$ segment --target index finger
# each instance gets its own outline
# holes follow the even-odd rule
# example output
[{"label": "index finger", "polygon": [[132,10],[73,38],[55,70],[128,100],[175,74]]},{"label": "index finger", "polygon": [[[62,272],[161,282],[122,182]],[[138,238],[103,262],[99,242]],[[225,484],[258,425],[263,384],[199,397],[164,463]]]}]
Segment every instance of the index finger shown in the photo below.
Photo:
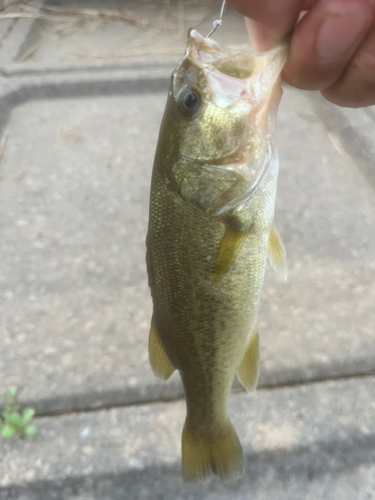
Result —
[{"label": "index finger", "polygon": [[259,50],[267,50],[280,41],[286,34],[292,30],[296,23],[300,13],[305,3],[305,0],[229,0],[230,3],[241,13],[246,17],[250,18],[247,23],[252,40]]}]

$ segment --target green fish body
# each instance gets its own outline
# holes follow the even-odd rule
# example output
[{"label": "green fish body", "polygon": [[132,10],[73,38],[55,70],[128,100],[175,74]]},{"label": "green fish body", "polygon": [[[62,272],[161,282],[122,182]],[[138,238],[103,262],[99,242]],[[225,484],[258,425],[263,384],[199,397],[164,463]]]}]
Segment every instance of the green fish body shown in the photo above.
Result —
[{"label": "green fish body", "polygon": [[182,437],[182,472],[185,480],[192,481],[217,473],[224,480],[238,478],[244,472],[241,446],[227,414],[226,403],[235,373],[248,391],[255,390],[259,369],[259,349],[257,327],[257,315],[267,256],[273,267],[286,277],[285,252],[273,221],[278,169],[277,154],[273,144],[273,128],[281,91],[279,77],[287,50],[281,46],[266,54],[256,54],[250,49],[237,53],[221,47],[212,40],[201,37],[194,29],[188,35],[187,52],[172,75],[171,86],[159,138],[152,177],[149,226],[147,240],[147,264],[154,309],[149,341],[150,362],[156,376],[167,379],[175,369],[179,370],[186,394],[187,416]]}]

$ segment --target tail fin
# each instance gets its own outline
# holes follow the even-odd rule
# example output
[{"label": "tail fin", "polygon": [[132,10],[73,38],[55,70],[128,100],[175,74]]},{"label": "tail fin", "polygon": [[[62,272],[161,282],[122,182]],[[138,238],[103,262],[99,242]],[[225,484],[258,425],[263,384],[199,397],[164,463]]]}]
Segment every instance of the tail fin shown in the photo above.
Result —
[{"label": "tail fin", "polygon": [[242,475],[244,470],[242,448],[236,433],[231,423],[228,418],[220,433],[210,437],[197,436],[189,427],[186,422],[182,436],[182,473],[184,481],[199,481],[213,474],[219,475],[222,480],[227,481],[233,481],[237,479]]}]

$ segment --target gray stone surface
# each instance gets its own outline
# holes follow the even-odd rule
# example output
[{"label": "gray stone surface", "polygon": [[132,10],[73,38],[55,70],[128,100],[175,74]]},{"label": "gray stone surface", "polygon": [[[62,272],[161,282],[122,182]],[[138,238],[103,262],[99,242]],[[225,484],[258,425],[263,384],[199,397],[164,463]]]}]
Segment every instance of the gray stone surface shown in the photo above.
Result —
[{"label": "gray stone surface", "polygon": [[[177,374],[167,384],[153,377],[147,361],[147,340],[151,308],[144,261],[150,174],[159,125],[166,97],[167,81],[158,79],[159,69],[150,81],[138,70],[132,70],[138,80],[115,78],[114,72],[94,78],[89,73],[82,81],[76,72],[63,77],[23,78],[17,91],[8,90],[8,120],[3,129],[8,138],[0,166],[2,230],[0,274],[3,334],[0,338],[0,381],[22,387],[21,402],[33,405],[40,414],[174,397],[183,394]],[[374,327],[375,201],[373,193],[355,169],[339,155],[318,123],[314,123],[300,94],[287,88],[279,116],[278,137],[281,169],[276,218],[288,252],[289,280],[285,285],[268,270],[259,320],[262,341],[262,385],[281,384],[372,371],[375,365]]]},{"label": "gray stone surface", "polygon": [[[288,253],[289,282],[283,283],[268,269],[259,318],[263,388],[252,397],[238,392],[230,398],[230,412],[244,446],[248,470],[243,480],[225,488],[214,479],[201,486],[183,486],[180,477],[180,437],[185,411],[183,402],[159,402],[183,395],[177,373],[167,384],[154,377],[147,363],[147,340],[151,308],[144,259],[151,166],[170,73],[184,45],[186,28],[204,21],[199,30],[206,32],[217,14],[217,2],[199,2],[199,6],[181,9],[182,2],[171,2],[171,10],[163,19],[163,2],[105,2],[105,9],[136,7],[135,14],[164,26],[140,29],[117,20],[64,19],[0,21],[0,137],[8,136],[0,167],[0,390],[14,384],[21,388],[21,404],[31,404],[42,416],[63,411],[63,415],[38,418],[39,435],[33,440],[0,441],[0,500],[174,499],[303,500],[375,500],[375,379],[361,374],[374,372],[375,278],[375,195],[357,168],[373,186],[374,110],[341,110],[324,102],[318,95],[286,89],[279,116],[277,137],[281,166],[276,219]],[[229,10],[216,39],[237,46],[247,40],[242,18]],[[49,7],[104,8],[99,0],[69,1],[51,0]],[[344,380],[312,383],[330,377]],[[300,383],[304,385],[290,388],[280,386]]]},{"label": "gray stone surface", "polygon": [[229,411],[242,442],[246,459],[246,475],[234,485],[222,486],[216,478],[199,485],[183,485],[180,476],[180,436],[185,414],[184,402],[149,405],[37,419],[39,433],[34,441],[16,441],[3,444],[0,459],[0,500],[15,498],[19,500],[62,499],[138,500],[159,498],[165,500],[188,499],[265,499],[314,500],[324,498],[339,500],[370,500],[375,498],[375,378],[359,378],[355,380],[313,384],[296,388],[258,391],[254,397],[239,393],[230,398]]}]

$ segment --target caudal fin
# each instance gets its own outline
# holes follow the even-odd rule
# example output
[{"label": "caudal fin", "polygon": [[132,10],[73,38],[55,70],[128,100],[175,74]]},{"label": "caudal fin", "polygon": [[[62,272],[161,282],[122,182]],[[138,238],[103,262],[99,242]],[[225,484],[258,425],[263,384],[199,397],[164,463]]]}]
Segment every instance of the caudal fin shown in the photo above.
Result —
[{"label": "caudal fin", "polygon": [[220,431],[210,438],[200,436],[190,429],[186,422],[182,436],[182,473],[184,481],[194,482],[204,479],[211,475],[215,474],[225,481],[233,481],[237,479],[242,475],[244,470],[242,448],[236,433],[229,419],[224,425]]}]

